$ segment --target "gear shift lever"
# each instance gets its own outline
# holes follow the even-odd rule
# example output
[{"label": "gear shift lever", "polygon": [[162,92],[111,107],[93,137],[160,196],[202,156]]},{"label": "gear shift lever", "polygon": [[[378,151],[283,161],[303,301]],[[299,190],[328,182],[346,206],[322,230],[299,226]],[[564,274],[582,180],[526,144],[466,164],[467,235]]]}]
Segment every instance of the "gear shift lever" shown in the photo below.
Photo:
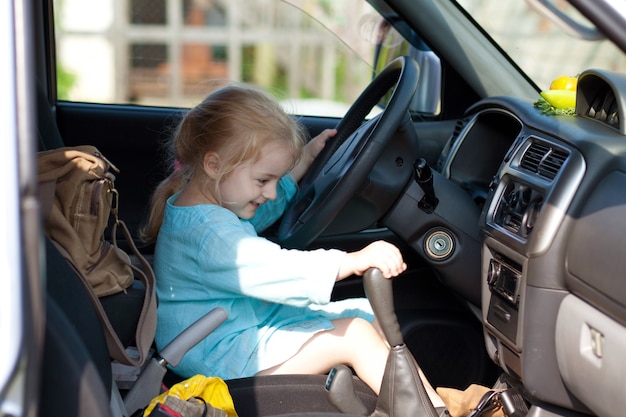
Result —
[{"label": "gear shift lever", "polygon": [[[439,417],[439,412],[434,406],[420,377],[420,369],[413,356],[404,342],[403,337],[394,309],[392,281],[383,277],[382,273],[379,269],[371,268],[363,276],[364,289],[384,334],[391,348],[387,361],[379,395],[373,412],[369,417]],[[353,391],[352,374],[345,366],[338,366],[331,372],[327,381],[327,388],[329,392],[329,399],[340,411],[354,415],[366,415],[367,409],[360,401]]]},{"label": "gear shift lever", "polygon": [[432,213],[438,204],[439,202],[438,198],[435,196],[433,184],[433,177],[431,169],[426,160],[422,157],[421,157],[414,162],[415,182],[420,186],[424,193],[424,195],[418,203],[418,207],[427,213]]},{"label": "gear shift lever", "polygon": [[383,378],[380,392],[375,411],[370,417],[386,417],[390,416],[399,417],[437,417],[439,414],[431,401],[424,385],[419,375],[420,371],[419,366],[405,344],[395,312],[393,300],[392,281],[383,277],[381,270],[370,268],[363,276],[365,292],[370,302],[381,327],[391,347]]}]

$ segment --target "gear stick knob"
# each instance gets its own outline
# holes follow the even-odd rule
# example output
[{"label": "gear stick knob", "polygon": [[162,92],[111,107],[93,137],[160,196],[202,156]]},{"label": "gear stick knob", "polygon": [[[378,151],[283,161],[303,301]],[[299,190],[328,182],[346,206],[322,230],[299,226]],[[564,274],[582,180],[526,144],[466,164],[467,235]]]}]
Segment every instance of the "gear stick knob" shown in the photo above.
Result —
[{"label": "gear stick knob", "polygon": [[420,186],[424,193],[424,195],[418,203],[418,207],[427,213],[432,213],[440,201],[435,195],[433,184],[434,180],[431,169],[424,157],[420,157],[415,161],[414,166],[415,177],[414,178],[416,183]]}]

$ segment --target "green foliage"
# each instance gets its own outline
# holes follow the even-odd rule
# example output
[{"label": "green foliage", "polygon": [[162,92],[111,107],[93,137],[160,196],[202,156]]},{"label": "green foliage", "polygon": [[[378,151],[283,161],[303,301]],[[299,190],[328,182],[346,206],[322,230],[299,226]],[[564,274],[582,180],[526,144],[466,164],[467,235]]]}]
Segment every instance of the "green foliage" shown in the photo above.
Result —
[{"label": "green foliage", "polygon": [[553,106],[549,103],[541,96],[537,101],[534,102],[534,106],[539,109],[540,113],[548,115],[576,115],[574,108],[563,109],[559,109]]},{"label": "green foliage", "polygon": [[57,65],[57,95],[59,100],[69,100],[69,93],[76,82],[76,75],[63,67],[59,62]]},{"label": "green foliage", "polygon": [[335,80],[337,88],[335,90],[335,95],[334,99],[338,101],[346,101],[341,87],[347,84],[347,66],[346,59],[344,54],[339,54],[335,70]]}]

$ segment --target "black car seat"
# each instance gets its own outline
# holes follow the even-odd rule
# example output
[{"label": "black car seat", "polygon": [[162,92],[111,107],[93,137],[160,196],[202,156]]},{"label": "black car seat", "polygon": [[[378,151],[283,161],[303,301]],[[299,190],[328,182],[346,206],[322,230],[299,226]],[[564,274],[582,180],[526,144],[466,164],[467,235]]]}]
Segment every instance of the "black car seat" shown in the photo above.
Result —
[{"label": "black car seat", "polygon": [[43,258],[46,264],[46,321],[40,392],[39,410],[42,417],[73,416],[84,416],[103,417],[112,415],[110,410],[112,380],[111,363],[100,322],[84,288],[67,262],[49,240],[45,239],[45,252]]},{"label": "black car seat", "polygon": [[[49,239],[42,237],[43,242],[41,259],[44,263],[46,296],[45,302],[46,312],[46,320],[40,396],[40,416],[111,416],[110,408],[112,380],[111,361],[100,322],[86,292],[74,271]],[[37,87],[37,111],[39,146],[40,150],[62,147],[63,142],[54,119],[50,104],[42,87],[38,82]]]}]

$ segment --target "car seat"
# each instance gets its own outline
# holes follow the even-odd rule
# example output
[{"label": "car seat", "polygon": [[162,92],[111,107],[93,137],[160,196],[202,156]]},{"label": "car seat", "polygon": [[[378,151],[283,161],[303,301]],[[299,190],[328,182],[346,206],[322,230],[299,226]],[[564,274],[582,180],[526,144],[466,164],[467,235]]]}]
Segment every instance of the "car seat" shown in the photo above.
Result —
[{"label": "car seat", "polygon": [[39,404],[41,416],[87,416],[100,417],[111,416],[110,405],[112,381],[111,364],[103,333],[97,316],[82,285],[67,262],[47,238],[44,245],[45,253],[41,258],[46,260],[46,321]]}]

